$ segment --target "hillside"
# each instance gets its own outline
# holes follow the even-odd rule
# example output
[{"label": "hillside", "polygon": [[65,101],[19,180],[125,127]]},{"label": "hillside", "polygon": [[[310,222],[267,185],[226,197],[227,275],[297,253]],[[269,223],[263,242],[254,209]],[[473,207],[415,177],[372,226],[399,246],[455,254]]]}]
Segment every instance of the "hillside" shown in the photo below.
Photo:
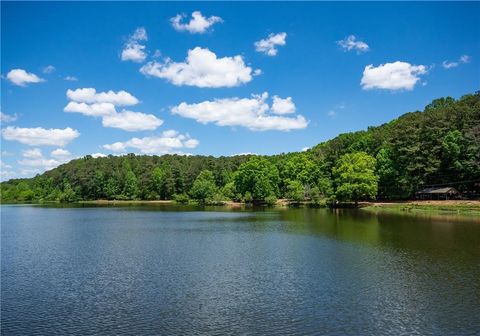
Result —
[{"label": "hillside", "polygon": [[[312,199],[404,199],[411,198],[417,189],[426,186],[453,186],[467,197],[478,197],[480,192],[480,94],[476,92],[458,99],[448,98],[436,99],[422,111],[407,113],[389,123],[362,131],[342,134],[333,139],[320,144],[305,152],[282,154],[265,157],[257,157],[252,155],[228,157],[165,155],[161,156],[141,156],[133,154],[100,158],[86,157],[69,162],[34,178],[10,180],[1,184],[1,202],[96,200],[100,199],[185,199],[189,197],[200,199],[231,199],[242,200],[275,198]],[[342,181],[343,171],[351,175],[349,181]],[[353,190],[359,186],[364,187],[361,192]],[[347,155],[357,152],[357,156]]]}]

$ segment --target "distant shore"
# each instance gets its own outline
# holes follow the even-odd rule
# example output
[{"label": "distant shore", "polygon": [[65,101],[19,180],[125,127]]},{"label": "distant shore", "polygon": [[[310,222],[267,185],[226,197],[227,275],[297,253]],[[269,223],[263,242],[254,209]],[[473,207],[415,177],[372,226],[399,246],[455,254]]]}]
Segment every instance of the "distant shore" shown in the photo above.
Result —
[{"label": "distant shore", "polygon": [[[457,215],[480,216],[480,200],[408,200],[406,201],[376,202],[359,202],[357,206],[352,203],[339,204],[337,208],[357,208],[363,211],[381,212],[414,213],[427,213]],[[74,202],[70,204],[91,205],[110,205],[114,206],[131,205],[200,205],[193,201],[186,203],[180,203],[174,200],[102,200],[91,200]],[[278,199],[273,207],[279,208],[298,207],[323,208],[329,208],[324,202],[320,205],[312,203],[308,201],[297,202],[293,202],[286,199]],[[252,206],[244,202],[224,201],[213,204],[205,204],[208,206],[214,206],[234,208],[242,208]],[[28,204],[56,204],[59,202],[41,202],[39,203],[25,203]],[[1,203],[4,204],[19,204],[17,203]]]},{"label": "distant shore", "polygon": [[382,202],[368,202],[360,203],[361,210],[374,211],[405,212],[425,212],[446,213],[451,214],[453,213],[469,215],[480,215],[480,200],[410,200],[412,201]]},{"label": "distant shore", "polygon": [[[407,201],[377,202],[359,202],[358,207],[367,210],[406,211],[437,211],[460,212],[471,212],[480,213],[480,200],[409,200]],[[78,203],[85,204],[111,205],[144,204],[166,204],[182,204],[172,200],[92,200],[90,201],[81,201]],[[275,206],[279,207],[298,206],[313,206],[308,202],[290,202],[285,199],[278,199]],[[240,207],[247,205],[243,202],[225,201],[219,206]]]}]

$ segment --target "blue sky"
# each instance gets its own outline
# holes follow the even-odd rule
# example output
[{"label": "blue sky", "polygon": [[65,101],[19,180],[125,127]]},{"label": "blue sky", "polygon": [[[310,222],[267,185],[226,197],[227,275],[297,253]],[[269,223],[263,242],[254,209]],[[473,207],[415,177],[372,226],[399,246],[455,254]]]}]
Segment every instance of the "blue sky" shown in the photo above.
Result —
[{"label": "blue sky", "polygon": [[345,132],[359,130],[386,122],[404,113],[421,109],[433,99],[444,96],[457,97],[480,89],[480,14],[480,3],[277,3],[267,2],[225,3],[156,3],[152,2],[132,3],[44,3],[2,2],[1,43],[2,179],[31,176],[74,158],[88,154],[119,154],[132,152],[149,154],[184,153],[220,156],[242,153],[270,154],[301,150]]}]

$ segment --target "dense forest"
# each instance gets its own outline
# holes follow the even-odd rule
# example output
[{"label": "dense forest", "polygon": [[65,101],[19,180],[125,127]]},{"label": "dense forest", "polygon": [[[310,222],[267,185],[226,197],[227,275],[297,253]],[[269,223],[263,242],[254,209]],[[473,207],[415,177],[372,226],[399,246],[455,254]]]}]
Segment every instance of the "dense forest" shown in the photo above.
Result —
[{"label": "dense forest", "polygon": [[115,200],[163,200],[174,199],[180,202],[192,200],[208,203],[218,203],[226,200],[273,203],[277,198],[285,198],[297,202],[306,200],[314,204],[324,204],[335,201],[346,202],[377,199],[388,200],[412,198],[418,189],[427,186],[453,186],[467,198],[478,198],[480,185],[480,92],[456,100],[448,97],[435,100],[422,111],[407,113],[388,123],[362,131],[342,134],[307,151],[268,156],[246,155],[227,157],[167,155],[159,156],[141,156],[132,154],[99,158],[88,156],[70,162],[30,179],[16,179],[1,183],[1,202],[59,201],[64,202],[104,199]]}]

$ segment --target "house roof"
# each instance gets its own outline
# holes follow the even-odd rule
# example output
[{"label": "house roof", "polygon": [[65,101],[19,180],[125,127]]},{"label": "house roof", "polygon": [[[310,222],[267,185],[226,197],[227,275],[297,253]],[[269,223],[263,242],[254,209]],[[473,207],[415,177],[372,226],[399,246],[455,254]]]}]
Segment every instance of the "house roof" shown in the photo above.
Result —
[{"label": "house roof", "polygon": [[455,188],[451,187],[444,187],[440,188],[427,188],[420,190],[415,193],[419,194],[438,194],[455,193],[459,193]]}]

